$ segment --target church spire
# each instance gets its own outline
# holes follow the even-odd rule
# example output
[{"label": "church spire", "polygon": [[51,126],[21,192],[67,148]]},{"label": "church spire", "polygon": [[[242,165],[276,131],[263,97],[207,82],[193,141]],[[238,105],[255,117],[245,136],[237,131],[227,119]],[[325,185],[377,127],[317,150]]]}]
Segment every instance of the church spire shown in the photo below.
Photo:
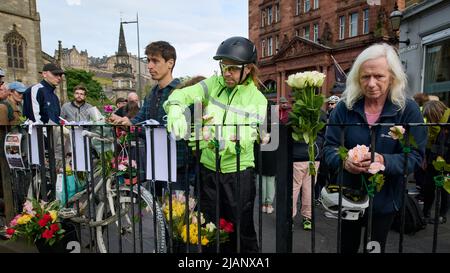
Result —
[{"label": "church spire", "polygon": [[118,55],[127,55],[127,51],[125,39],[124,34],[122,21],[120,24],[119,45],[118,43]]}]

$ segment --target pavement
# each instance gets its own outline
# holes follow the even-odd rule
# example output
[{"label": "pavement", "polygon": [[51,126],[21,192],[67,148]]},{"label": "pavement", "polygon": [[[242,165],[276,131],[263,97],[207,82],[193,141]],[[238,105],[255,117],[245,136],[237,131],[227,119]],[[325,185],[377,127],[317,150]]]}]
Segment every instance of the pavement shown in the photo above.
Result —
[{"label": "pavement", "polygon": [[[324,209],[320,206],[315,206],[315,213],[316,220],[315,225],[315,253],[336,253],[337,245],[337,219],[331,219],[324,216]],[[404,235],[403,244],[403,253],[432,253],[434,225],[428,224],[426,228],[417,232],[412,235]],[[276,253],[276,213],[270,214],[262,213],[262,253]],[[302,220],[299,214],[294,218],[293,227],[293,238],[292,247],[293,253],[311,253],[311,231],[303,231]],[[38,252],[34,245],[30,245],[23,241],[10,241],[0,240],[0,253],[34,253]],[[450,253],[450,223],[448,223],[438,225],[437,253]],[[398,232],[391,230],[388,236],[386,248],[386,253],[399,253],[399,245],[400,235]],[[256,205],[255,206],[254,218],[257,232],[258,232],[259,211]],[[86,248],[81,252],[87,252],[90,250]],[[132,252],[132,250],[125,249],[124,252]],[[450,219],[449,214],[446,219]],[[257,200],[254,204],[258,204]]]}]

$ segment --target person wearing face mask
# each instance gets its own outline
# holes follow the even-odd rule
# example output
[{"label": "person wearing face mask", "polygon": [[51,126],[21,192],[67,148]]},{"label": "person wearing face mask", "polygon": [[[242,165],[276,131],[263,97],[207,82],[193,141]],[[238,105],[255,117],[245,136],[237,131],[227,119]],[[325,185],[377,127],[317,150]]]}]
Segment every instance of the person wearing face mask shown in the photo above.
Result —
[{"label": "person wearing face mask", "polygon": [[[223,245],[222,252],[258,252],[258,245],[253,218],[254,201],[256,194],[256,187],[253,176],[254,168],[254,142],[258,136],[257,129],[250,126],[239,126],[239,134],[235,125],[242,124],[262,124],[265,118],[267,106],[267,99],[258,89],[256,85],[258,83],[256,62],[257,54],[255,45],[249,40],[243,37],[231,37],[221,43],[214,57],[219,63],[221,74],[210,77],[192,86],[176,90],[170,95],[164,106],[167,113],[167,130],[180,137],[189,137],[190,133],[183,113],[192,104],[202,103],[203,107],[202,111],[205,125],[202,129],[202,135],[195,138],[200,140],[201,150],[201,209],[207,219],[216,223],[216,209],[219,205],[219,217],[235,225],[240,218],[240,249],[238,248],[236,230],[230,234],[230,240]],[[240,182],[240,193],[236,192],[236,180],[239,176]],[[237,156],[239,152],[241,168],[237,169]],[[238,137],[240,141],[240,148],[235,144]],[[216,149],[220,151],[216,161]],[[216,194],[220,194],[218,200]]]}]

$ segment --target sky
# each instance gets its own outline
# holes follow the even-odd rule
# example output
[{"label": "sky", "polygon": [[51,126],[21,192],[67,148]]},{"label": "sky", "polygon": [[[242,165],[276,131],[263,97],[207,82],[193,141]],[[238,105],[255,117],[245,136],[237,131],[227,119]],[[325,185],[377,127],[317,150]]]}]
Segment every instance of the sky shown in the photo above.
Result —
[{"label": "sky", "polygon": [[[173,72],[174,77],[202,75],[208,77],[219,69],[217,61],[212,59],[220,43],[227,38],[234,36],[241,36],[248,37],[248,0],[195,0],[191,1],[183,0],[37,0],[38,12],[40,13],[42,42],[43,51],[53,56],[60,39],[64,48],[71,48],[74,44],[78,50],[87,50],[89,56],[98,57],[113,55],[117,51],[120,21],[135,21],[138,14],[139,26],[140,56],[144,57],[145,46],[152,41],[164,40],[170,42],[177,50],[177,62]],[[128,51],[138,56],[137,24],[124,24],[124,32]]]}]

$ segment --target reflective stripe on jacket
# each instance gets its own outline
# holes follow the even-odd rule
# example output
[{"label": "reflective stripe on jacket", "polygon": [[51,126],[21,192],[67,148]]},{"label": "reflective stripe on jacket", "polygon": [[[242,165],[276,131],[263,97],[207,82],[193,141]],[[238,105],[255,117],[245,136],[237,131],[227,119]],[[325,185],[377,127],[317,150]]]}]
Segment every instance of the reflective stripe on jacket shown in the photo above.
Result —
[{"label": "reflective stripe on jacket", "polygon": [[[236,172],[237,168],[236,163],[236,142],[232,141],[237,135],[237,131],[236,124],[262,124],[266,114],[267,100],[263,94],[259,91],[251,79],[249,78],[242,84],[237,86],[232,90],[227,90],[224,80],[222,76],[213,76],[194,85],[174,91],[169,97],[165,105],[166,112],[171,105],[176,104],[180,106],[184,109],[190,105],[196,103],[202,103],[204,108],[202,115],[207,115],[215,117],[208,127],[212,138],[216,135],[216,124],[218,129],[219,142],[220,172],[225,173]],[[257,137],[257,127],[245,126],[239,126],[240,146],[240,170],[255,166],[254,162],[253,145]],[[206,148],[202,151],[201,162],[207,168],[214,171],[216,167],[215,149],[211,148]],[[233,126],[222,126],[224,124]]]}]

